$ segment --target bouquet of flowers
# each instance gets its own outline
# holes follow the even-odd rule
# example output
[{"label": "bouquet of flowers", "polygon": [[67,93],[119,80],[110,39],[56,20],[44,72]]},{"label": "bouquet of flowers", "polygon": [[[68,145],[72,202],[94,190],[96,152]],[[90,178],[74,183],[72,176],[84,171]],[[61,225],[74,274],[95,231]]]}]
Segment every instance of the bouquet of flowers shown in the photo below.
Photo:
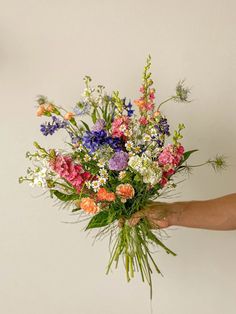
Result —
[{"label": "bouquet of flowers", "polygon": [[[150,247],[162,247],[168,254],[177,255],[163,244],[160,229],[152,230],[148,221],[144,218],[136,225],[131,227],[128,222],[129,218],[136,212],[144,208],[151,202],[176,187],[174,179],[177,174],[184,173],[192,167],[186,163],[188,159],[196,150],[185,151],[181,142],[184,125],[179,123],[178,129],[171,134],[167,119],[160,110],[161,106],[168,101],[183,102],[188,102],[189,90],[181,80],[177,85],[175,95],[162,102],[156,103],[155,92],[150,72],[151,60],[149,56],[145,65],[140,90],[141,95],[138,99],[131,101],[121,97],[118,91],[107,94],[103,86],[91,87],[91,77],[85,76],[85,89],[81,99],[77,102],[72,111],[68,111],[50,101],[45,96],[39,96],[37,100],[37,117],[47,117],[49,121],[41,123],[40,130],[44,136],[53,135],[61,128],[69,134],[68,150],[64,150],[55,148],[45,149],[35,142],[36,151],[32,153],[28,152],[26,156],[33,162],[34,168],[28,168],[26,176],[18,178],[20,182],[27,181],[32,186],[39,186],[48,191],[51,197],[56,199],[77,215],[86,215],[89,220],[86,229],[99,229],[97,237],[110,236],[110,246],[111,253],[107,268],[107,274],[114,263],[117,268],[119,260],[123,260],[128,281],[133,277],[135,272],[140,272],[143,281],[147,281],[152,292],[152,277],[153,267],[159,274],[160,272]],[[225,166],[222,156],[218,156],[205,162],[217,169]],[[91,123],[86,123],[82,118],[87,115],[91,118]]]}]

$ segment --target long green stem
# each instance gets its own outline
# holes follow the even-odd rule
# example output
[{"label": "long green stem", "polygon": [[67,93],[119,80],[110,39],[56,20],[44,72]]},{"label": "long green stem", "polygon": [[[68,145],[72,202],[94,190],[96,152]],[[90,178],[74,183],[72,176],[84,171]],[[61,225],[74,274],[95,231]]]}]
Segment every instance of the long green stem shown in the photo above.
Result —
[{"label": "long green stem", "polygon": [[160,110],[160,108],[163,104],[172,100],[176,97],[174,96],[171,97],[160,103],[157,109],[158,110]]}]

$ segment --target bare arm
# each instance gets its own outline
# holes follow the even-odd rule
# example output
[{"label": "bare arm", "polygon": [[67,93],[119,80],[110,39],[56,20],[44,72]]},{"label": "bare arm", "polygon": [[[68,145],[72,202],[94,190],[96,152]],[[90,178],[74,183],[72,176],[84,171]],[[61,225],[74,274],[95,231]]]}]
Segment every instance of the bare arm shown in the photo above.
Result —
[{"label": "bare arm", "polygon": [[133,215],[130,221],[130,225],[134,225],[143,217],[147,217],[153,228],[158,227],[163,228],[174,225],[186,227],[207,229],[216,230],[236,230],[236,193],[214,199],[202,201],[192,201],[169,203],[162,203],[154,202],[145,209]]}]

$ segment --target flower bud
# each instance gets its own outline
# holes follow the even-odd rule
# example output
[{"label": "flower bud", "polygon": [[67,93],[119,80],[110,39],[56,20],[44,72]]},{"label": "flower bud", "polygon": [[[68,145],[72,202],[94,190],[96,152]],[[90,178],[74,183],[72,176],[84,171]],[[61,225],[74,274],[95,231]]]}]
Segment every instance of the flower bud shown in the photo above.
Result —
[{"label": "flower bud", "polygon": [[70,120],[74,117],[74,113],[70,112],[67,112],[64,117],[65,120]]},{"label": "flower bud", "polygon": [[36,113],[37,116],[42,116],[45,112],[46,110],[44,105],[40,105],[37,110]]},{"label": "flower bud", "polygon": [[155,118],[160,115],[160,111],[157,111],[153,113],[153,117]]},{"label": "flower bud", "polygon": [[46,107],[46,111],[50,112],[54,112],[52,111],[56,108],[55,107],[53,104],[49,103]]}]

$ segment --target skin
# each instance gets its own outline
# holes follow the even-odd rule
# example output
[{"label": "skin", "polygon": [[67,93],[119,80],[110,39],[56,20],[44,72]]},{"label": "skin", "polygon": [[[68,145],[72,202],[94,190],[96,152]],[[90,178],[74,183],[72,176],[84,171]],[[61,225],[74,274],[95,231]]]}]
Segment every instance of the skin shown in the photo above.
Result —
[{"label": "skin", "polygon": [[136,213],[130,218],[129,223],[132,226],[136,225],[141,218],[147,218],[150,223],[152,228],[166,228],[172,226],[177,226],[215,230],[236,230],[236,193],[214,199],[199,201],[191,201],[168,203],[152,202],[144,209]]}]

